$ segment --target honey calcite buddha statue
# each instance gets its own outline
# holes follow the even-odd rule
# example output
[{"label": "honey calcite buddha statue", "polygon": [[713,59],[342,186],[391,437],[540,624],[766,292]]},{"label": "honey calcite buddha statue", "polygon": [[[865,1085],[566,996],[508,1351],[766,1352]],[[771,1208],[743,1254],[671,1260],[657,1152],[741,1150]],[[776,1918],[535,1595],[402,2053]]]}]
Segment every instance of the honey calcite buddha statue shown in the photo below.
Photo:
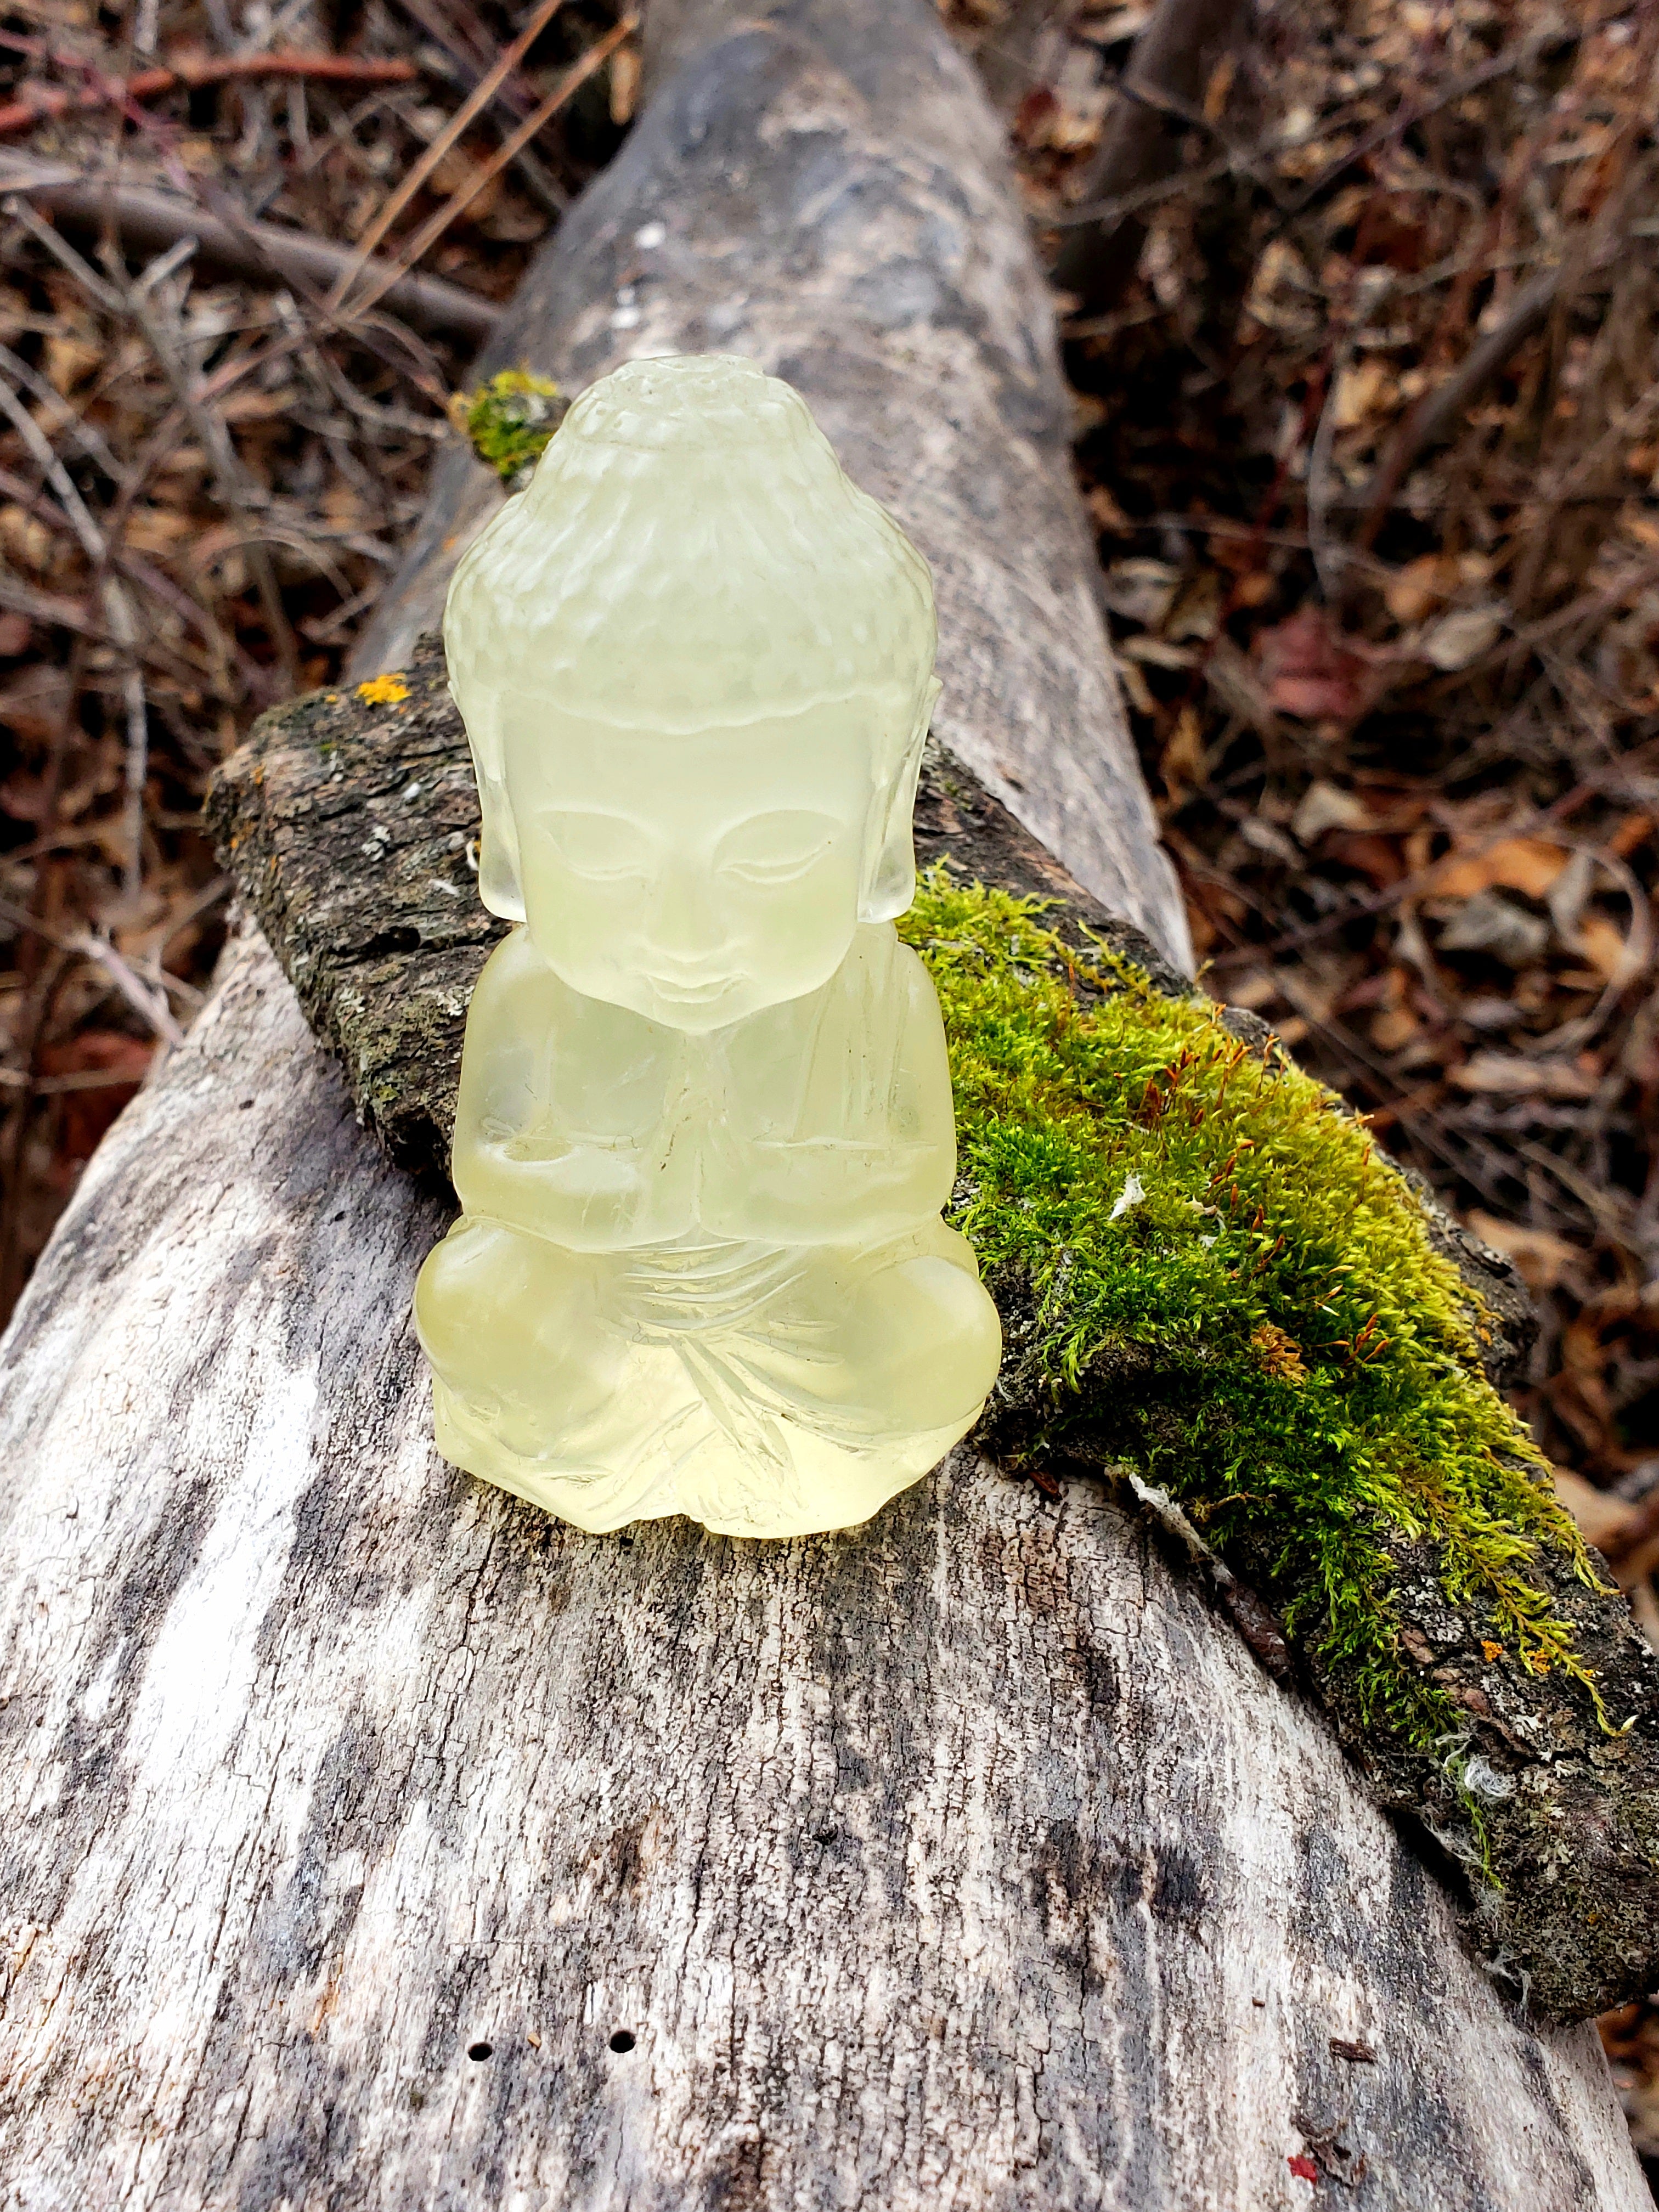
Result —
[{"label": "honey calcite buddha statue", "polygon": [[914,896],[911,809],[932,702],[936,627],[927,568],[889,516],[848,481],[799,396],[741,359],[688,356],[629,363],[584,394],[547,450],[527,490],[504,507],[462,560],[448,597],[444,632],[452,686],[469,735],[482,802],[481,892],[489,910],[517,924],[480,975],[468,1017],[452,1167],[464,1213],[422,1269],[415,1314],[433,1371],[437,1443],[449,1460],[589,1531],[678,1512],[732,1535],[784,1536],[857,1524],[933,1467],[976,1419],[1000,1361],[1000,1325],[968,1245],[939,1218],[954,1178],[954,1121],[943,1026],[930,978],[891,927]]}]

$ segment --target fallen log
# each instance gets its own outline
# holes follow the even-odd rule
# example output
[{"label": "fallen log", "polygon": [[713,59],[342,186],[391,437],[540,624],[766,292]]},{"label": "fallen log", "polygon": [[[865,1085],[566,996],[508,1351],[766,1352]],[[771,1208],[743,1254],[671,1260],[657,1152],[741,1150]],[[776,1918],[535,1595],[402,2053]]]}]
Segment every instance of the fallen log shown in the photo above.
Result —
[{"label": "fallen log", "polygon": [[[1182,1271],[1175,1316],[1160,1316],[1157,1256],[1178,1271],[1194,1255],[1167,1223],[1100,1263],[1138,1273],[1138,1313],[1094,1327],[1075,1382],[1045,1351],[1069,1336],[1095,1224],[1077,1206],[999,1266],[974,1121],[998,1106],[994,1080],[971,1097],[970,1016],[952,985],[975,910],[928,877],[905,932],[934,971],[953,1048],[963,1165],[953,1218],[980,1244],[1007,1343],[1002,1377],[975,1440],[1006,1468],[1090,1474],[1171,1493],[1178,1543],[1199,1521],[1217,1540],[1193,1546],[1226,1609],[1271,1672],[1303,1681],[1387,1809],[1410,1817],[1451,1875],[1476,1954],[1547,2017],[1578,2019],[1642,1992],[1659,1976],[1659,1887],[1650,1839],[1659,1820],[1659,1669],[1617,1589],[1599,1580],[1539,1468],[1516,1489],[1501,1473],[1477,1492],[1479,1513],[1528,1529],[1536,1544],[1517,1589],[1480,1564],[1482,1529],[1412,1510],[1429,1471],[1388,1510],[1382,1468],[1366,1468],[1366,1583],[1388,1583],[1383,1641],[1333,1655],[1332,1550],[1306,1544],[1342,1474],[1322,1437],[1333,1421],[1363,1423],[1363,1358],[1339,1352],[1340,1298],[1314,1253],[1329,1231],[1276,1182],[1340,1178],[1365,1144],[1352,1123],[1337,1131],[1255,1017],[1212,1008],[1141,935],[1089,897],[957,761],[934,743],[925,757],[915,822],[918,861],[960,884],[1042,905],[1028,927],[1001,908],[971,964],[977,984],[1001,976],[1017,1006],[1038,1007],[1039,932],[1059,933],[1066,1007],[1085,1021],[1103,996],[1127,1000],[1109,1068],[1127,1118],[1171,1122],[1188,1140],[1207,1117],[1210,1169],[1245,1150],[1290,1158],[1249,1187],[1242,1207],[1185,1202],[1207,1249],[1265,1203],[1275,1219],[1242,1247],[1258,1272],[1276,1235],[1295,1244],[1290,1283],[1316,1282],[1316,1296],[1283,1295],[1227,1360],[1224,1300],[1195,1322],[1205,1285]],[[426,634],[407,670],[271,711],[218,778],[209,808],[222,850],[314,1030],[341,1057],[355,1108],[395,1160],[441,1188],[446,1178],[467,1003],[482,964],[505,930],[478,904],[472,872],[480,821],[470,759],[437,634]],[[1381,1160],[1382,1197],[1424,1248],[1410,1302],[1434,1302],[1431,1251],[1455,1267],[1470,1342],[1462,1365],[1496,1383],[1511,1379],[1532,1340],[1533,1316],[1513,1273]],[[1359,1326],[1389,1295],[1369,1259],[1363,1194],[1331,1249]],[[1188,1154],[1152,1144],[1117,1164],[1115,1186],[1157,1212],[1159,1170],[1185,1194],[1206,1186]],[[1525,1449],[1479,1387],[1445,1409],[1448,1419],[1497,1419],[1498,1448]],[[1282,1510],[1263,1498],[1277,1422],[1287,1425]],[[1208,1047],[1215,1078],[1185,1115],[1176,1095]],[[1091,1155],[1112,1149],[1111,1108],[1093,1103],[1086,1138]],[[1218,1513],[1244,1462],[1253,1498],[1242,1513]],[[1412,1415],[1391,1395],[1376,1445]],[[1557,1649],[1541,1622],[1571,1623],[1571,1649]],[[1219,1442],[1206,1431],[1231,1401]]]},{"label": "fallen log", "polygon": [[[861,1532],[760,1547],[668,1522],[600,1540],[556,1526],[437,1462],[406,1299],[445,1207],[354,1125],[344,1083],[258,935],[244,935],[187,1043],[114,1128],[52,1241],[5,1342],[1,1807],[9,1957],[0,2166],[22,2203],[678,2206],[1292,2206],[1344,2182],[1359,2205],[1638,2208],[1644,2193],[1591,2030],[1542,2028],[1505,2002],[1460,1948],[1450,1898],[1374,1807],[1313,1709],[1272,1680],[1152,1530],[1087,1480],[1018,1485],[967,1450]],[[1022,810],[1095,896],[1182,945],[1135,793],[1065,477],[1060,422],[1013,406],[1021,390],[1060,399],[1044,314],[979,96],[925,7],[823,3],[771,27],[689,30],[629,146],[543,261],[499,350],[580,385],[638,338],[614,324],[630,240],[655,221],[682,226],[683,262],[660,285],[658,327],[769,351],[940,571],[951,743]],[[447,464],[422,551],[359,672],[413,666],[413,628],[487,479],[461,454]],[[730,247],[732,195],[756,216],[748,260],[722,274],[738,325],[711,332],[706,263]],[[925,430],[913,394],[932,374],[944,427],[876,481],[887,424]],[[1029,499],[1018,558],[990,544],[1010,483]],[[794,295],[811,295],[817,341],[770,349]],[[1018,683],[1017,751],[996,757],[998,702]],[[963,308],[981,282],[1030,319]]]}]

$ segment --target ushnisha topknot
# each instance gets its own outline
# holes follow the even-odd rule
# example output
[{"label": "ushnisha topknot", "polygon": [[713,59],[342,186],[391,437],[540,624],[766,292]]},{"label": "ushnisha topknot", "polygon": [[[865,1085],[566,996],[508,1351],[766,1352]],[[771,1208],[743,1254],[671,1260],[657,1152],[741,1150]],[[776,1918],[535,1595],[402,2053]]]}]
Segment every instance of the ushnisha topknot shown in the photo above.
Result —
[{"label": "ushnisha topknot", "polygon": [[871,729],[908,731],[927,692],[938,634],[927,566],[883,508],[849,482],[799,394],[746,359],[714,355],[649,358],[622,366],[580,397],[543,455],[529,488],[496,516],[458,565],[445,611],[452,684],[470,726],[490,692],[555,701],[563,712],[672,736],[798,712],[823,702],[865,695],[877,706]]}]

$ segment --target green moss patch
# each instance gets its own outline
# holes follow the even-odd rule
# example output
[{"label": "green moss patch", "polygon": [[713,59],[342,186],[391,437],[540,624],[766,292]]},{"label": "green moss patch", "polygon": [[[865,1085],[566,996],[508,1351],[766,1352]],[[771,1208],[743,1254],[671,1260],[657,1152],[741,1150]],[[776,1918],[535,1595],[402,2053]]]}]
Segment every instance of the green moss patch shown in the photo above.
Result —
[{"label": "green moss patch", "polygon": [[1402,1654],[1390,1597],[1395,1546],[1431,1547],[1448,1600],[1487,1636],[1487,1657],[1542,1674],[1561,1668],[1601,1701],[1539,1566],[1546,1551],[1565,1555],[1589,1583],[1595,1569],[1527,1431],[1480,1371],[1479,1305],[1455,1267],[1431,1249],[1417,1200],[1340,1100],[1278,1051],[1239,1042],[1206,1003],[1168,999],[1104,949],[1076,951],[1045,925],[1040,903],[958,883],[934,869],[899,928],[933,974],[949,1039],[960,1136],[954,1220],[970,1239],[1005,1310],[1030,1318],[1013,1330],[991,1427],[1032,1466],[1120,1462],[1166,1490],[1223,1556],[1244,1559],[1300,1643],[1353,1684],[1368,1721],[1393,1725],[1415,1747],[1430,1751],[1456,1734],[1457,1710]]},{"label": "green moss patch", "polygon": [[531,470],[557,429],[569,404],[554,381],[522,369],[501,371],[471,393],[458,393],[451,404],[452,421],[469,439],[477,454],[511,487]]}]

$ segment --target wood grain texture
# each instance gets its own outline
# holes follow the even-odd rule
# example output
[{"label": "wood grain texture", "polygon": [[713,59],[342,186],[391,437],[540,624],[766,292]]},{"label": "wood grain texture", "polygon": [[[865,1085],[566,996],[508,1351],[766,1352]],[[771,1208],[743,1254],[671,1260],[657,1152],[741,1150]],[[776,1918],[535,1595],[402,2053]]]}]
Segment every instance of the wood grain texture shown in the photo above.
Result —
[{"label": "wood grain texture", "polygon": [[[891,510],[933,566],[940,624],[939,736],[1105,906],[1145,929],[1187,973],[1193,963],[1184,912],[1139,771],[1105,642],[1095,558],[1069,466],[1070,403],[1059,371],[1051,306],[1010,186],[1000,130],[972,73],[924,0],[797,0],[742,8],[724,0],[684,0],[648,13],[658,86],[617,161],[585,195],[531,270],[480,361],[480,373],[528,364],[575,392],[634,355],[719,349],[751,356],[802,392],[851,477]],[[459,447],[439,461],[429,508],[406,568],[380,607],[362,651],[368,672],[404,665],[420,632],[437,623],[452,563],[502,496],[492,474]]]},{"label": "wood grain texture", "polygon": [[562,1528],[437,1462],[406,1301],[441,1216],[354,1126],[340,1082],[260,942],[246,939],[186,1047],[116,1126],[46,1253],[4,1348],[0,1859],[11,1969],[1,2021],[0,2201],[21,2212],[178,2208],[826,2208],[1278,2212],[1324,2200],[1288,2163],[1310,2159],[1358,2212],[1637,2212],[1645,2196],[1591,2029],[1534,2033],[1463,1960],[1439,1888],[1363,1798],[1335,1746],[1122,1516],[1082,1485],[1053,1504],[963,1453],[861,1533],[768,1547],[707,1537],[680,1522],[599,1540]]},{"label": "wood grain texture", "polygon": [[[0,2203],[10,2212],[477,2212],[477,2207],[867,2212],[1274,2212],[1329,2200],[1366,2212],[1639,2212],[1646,2198],[1591,2031],[1534,2033],[1463,1958],[1441,1892],[1362,1795],[1330,1738],[1124,1517],[1085,1486],[1050,1504],[963,1454],[860,1534],[761,1547],[658,1523],[629,1541],[566,1531],[438,1462],[406,1305],[442,1211],[378,1153],[266,950],[247,937],[184,1048],[115,1126],[53,1237],[0,1352]],[[737,66],[785,49],[769,31],[711,75],[666,83],[678,210],[719,203],[740,136],[776,113]],[[626,231],[614,198],[568,226],[568,268],[542,272],[550,325],[601,350]],[[808,291],[818,222],[857,240],[838,124],[825,131],[827,192],[793,216]],[[1124,834],[1115,789],[1071,762],[1054,787],[1103,852]],[[1072,598],[1042,591],[1025,602],[1038,656],[1076,652]],[[1024,558],[1068,574],[1073,520],[1045,494]],[[976,617],[964,586],[953,618],[976,667],[996,662],[1006,589]],[[1163,896],[1143,841],[1123,862],[1149,910]],[[922,33],[899,6],[865,15],[874,68],[889,20]],[[1002,419],[975,418],[994,496]],[[969,87],[960,128],[970,170],[984,131]],[[431,560],[458,514],[452,463]]]}]

